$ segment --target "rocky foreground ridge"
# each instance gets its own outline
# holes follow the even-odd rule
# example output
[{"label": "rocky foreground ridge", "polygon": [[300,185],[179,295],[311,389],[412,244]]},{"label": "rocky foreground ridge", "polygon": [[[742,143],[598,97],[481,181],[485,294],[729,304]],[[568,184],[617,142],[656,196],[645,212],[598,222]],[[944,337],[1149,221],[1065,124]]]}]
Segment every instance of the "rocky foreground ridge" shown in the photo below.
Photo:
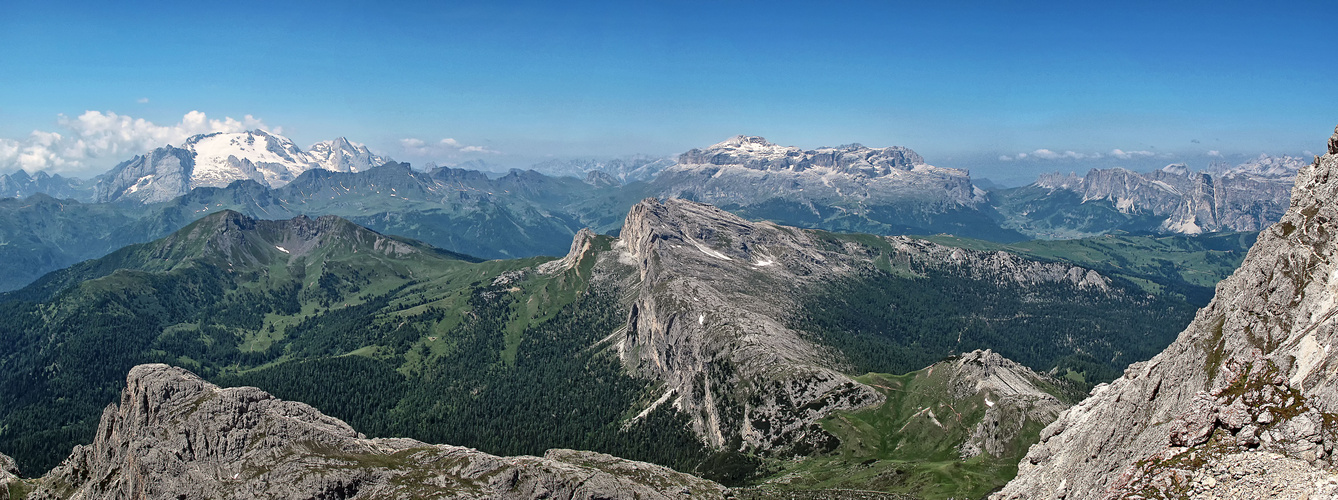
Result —
[{"label": "rocky foreground ridge", "polygon": [[[94,443],[77,447],[66,461],[35,483],[32,499],[105,498],[502,498],[600,499],[723,498],[728,492],[720,485],[659,466],[590,452],[551,449],[542,457],[500,457],[461,447],[429,444],[409,439],[367,439],[344,422],[325,415],[307,404],[280,400],[254,387],[220,388],[183,369],[150,363],[131,369],[120,403],[105,408]],[[0,485],[8,473],[0,466]]]},{"label": "rocky foreground ridge", "polygon": [[1329,354],[1338,337],[1338,324],[1332,321],[1338,310],[1338,135],[1334,134],[1326,155],[1299,171],[1288,210],[1279,222],[1263,232],[1236,273],[1218,285],[1215,298],[1166,351],[1146,362],[1132,364],[1120,379],[1094,389],[1090,397],[1065,413],[1042,433],[1042,439],[1020,464],[1019,476],[994,498],[1060,498],[1227,497],[1256,498],[1280,495],[1291,498],[1332,498],[1338,494],[1338,461],[1333,455],[1338,438],[1338,357]]}]

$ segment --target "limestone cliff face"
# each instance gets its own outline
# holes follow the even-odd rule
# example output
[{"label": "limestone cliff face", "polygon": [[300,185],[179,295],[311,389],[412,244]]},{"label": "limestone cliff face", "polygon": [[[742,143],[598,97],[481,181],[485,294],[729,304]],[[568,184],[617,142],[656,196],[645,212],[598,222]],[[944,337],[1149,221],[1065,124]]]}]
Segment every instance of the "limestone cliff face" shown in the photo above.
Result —
[{"label": "limestone cliff face", "polygon": [[1216,297],[1164,353],[1128,368],[1122,378],[1094,389],[1091,396],[1048,427],[1020,465],[1019,475],[995,498],[1119,498],[1137,495],[1221,495],[1268,496],[1275,484],[1294,495],[1331,495],[1338,492],[1332,472],[1334,444],[1338,442],[1338,357],[1329,353],[1338,339],[1338,242],[1338,137],[1334,135],[1327,154],[1299,172],[1287,212],[1278,223],[1263,231],[1238,272],[1218,285]]},{"label": "limestone cliff face", "polygon": [[832,410],[855,408],[882,401],[880,394],[833,369],[836,361],[783,324],[799,286],[852,269],[835,255],[823,252],[806,232],[769,223],[753,223],[708,205],[679,200],[646,200],[631,209],[616,247],[638,271],[640,279],[625,334],[616,347],[624,362],[637,373],[665,382],[673,405],[693,420],[694,430],[715,447],[729,446],[734,436],[742,436],[742,445],[767,452],[793,446],[827,446],[832,438],[815,424]]},{"label": "limestone cliff face", "polygon": [[[629,213],[614,251],[635,276],[628,323],[615,344],[622,361],[636,374],[666,383],[658,404],[670,403],[691,419],[694,431],[714,447],[739,447],[783,456],[799,449],[800,455],[834,446],[837,442],[816,423],[836,410],[852,409],[882,402],[883,394],[844,375],[845,361],[792,328],[789,320],[805,290],[831,280],[856,275],[879,255],[880,251],[853,241],[821,240],[818,233],[764,222],[751,222],[711,206],[679,199],[649,200],[637,204]],[[1028,284],[1066,283],[1103,292],[1109,288],[1109,279],[1089,270],[1065,264],[1035,262],[1006,253],[963,250],[905,237],[887,237],[899,263],[913,263],[916,268],[941,268],[970,279]]]},{"label": "limestone cliff face", "polygon": [[1160,230],[1173,233],[1192,234],[1215,231],[1257,231],[1278,220],[1286,209],[1290,191],[1297,171],[1304,163],[1297,157],[1262,157],[1226,170],[1192,172],[1183,164],[1174,164],[1152,172],[1140,173],[1120,168],[1090,170],[1085,176],[1050,174],[1042,175],[1033,186],[1053,191],[1067,191],[1081,195],[1081,202],[1104,201],[1111,203],[1120,213],[1144,215],[1162,220]]},{"label": "limestone cliff face", "polygon": [[714,483],[657,466],[589,452],[550,450],[545,457],[498,457],[467,448],[429,444],[407,439],[366,439],[348,425],[305,404],[279,400],[254,387],[219,389],[183,369],[161,365],[140,365],[131,370],[120,404],[106,408],[93,444],[77,447],[66,461],[42,478],[31,498],[580,498],[638,498],[723,497],[725,490]]},{"label": "limestone cliff face", "polygon": [[959,445],[961,457],[965,459],[984,454],[999,458],[1011,449],[1016,450],[1023,441],[1023,431],[1029,422],[1038,422],[1042,425],[1051,423],[1068,405],[1046,390],[1055,387],[1056,381],[1033,371],[990,350],[977,350],[947,361],[941,362],[929,368],[931,377],[936,370],[949,381],[951,397],[957,401],[969,401],[976,397],[983,397],[986,408],[983,418],[975,425],[968,439]]},{"label": "limestone cliff face", "polygon": [[108,202],[123,199],[133,199],[146,203],[164,202],[190,191],[190,181],[194,166],[194,154],[189,150],[165,146],[129,160],[118,165],[106,174],[106,178],[97,184],[94,197],[96,202]]}]

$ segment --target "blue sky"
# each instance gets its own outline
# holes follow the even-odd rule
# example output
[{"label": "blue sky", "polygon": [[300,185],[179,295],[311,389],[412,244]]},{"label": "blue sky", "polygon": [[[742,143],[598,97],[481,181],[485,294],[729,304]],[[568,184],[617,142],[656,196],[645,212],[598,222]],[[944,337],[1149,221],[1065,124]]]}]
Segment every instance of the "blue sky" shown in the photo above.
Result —
[{"label": "blue sky", "polygon": [[[47,147],[27,164],[87,177],[131,156],[135,149],[189,128],[182,117],[195,110],[212,119],[277,129],[303,146],[342,135],[403,161],[448,163],[478,158],[515,167],[550,157],[674,154],[740,134],[761,135],[775,142],[808,148],[854,142],[912,147],[935,164],[972,169],[973,175],[1001,179],[1034,177],[1034,172],[1120,165],[1146,169],[1179,160],[1199,169],[1214,159],[1319,151],[1338,120],[1337,7],[1333,1],[1260,5],[1227,2],[1090,3],[1082,2],[630,2],[590,3],[531,2],[403,2],[390,7],[371,2],[72,3],[15,1],[4,4],[0,25],[0,171],[14,170],[25,148]],[[60,140],[33,131],[60,133]]]}]

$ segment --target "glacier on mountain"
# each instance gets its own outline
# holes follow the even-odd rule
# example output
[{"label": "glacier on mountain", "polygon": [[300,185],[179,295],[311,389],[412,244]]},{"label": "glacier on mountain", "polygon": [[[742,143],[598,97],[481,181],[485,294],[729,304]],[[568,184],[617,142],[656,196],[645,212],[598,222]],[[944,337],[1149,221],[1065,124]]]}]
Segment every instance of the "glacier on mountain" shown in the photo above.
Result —
[{"label": "glacier on mountain", "polygon": [[361,172],[392,160],[374,154],[364,146],[341,138],[316,143],[305,152],[288,138],[261,130],[231,133],[224,132],[196,135],[186,140],[181,147],[165,146],[117,165],[97,182],[95,199],[99,202],[130,200],[146,203],[165,201],[184,194],[197,187],[224,187],[236,181],[251,180],[272,188],[282,187],[305,171],[316,168],[340,172]]}]

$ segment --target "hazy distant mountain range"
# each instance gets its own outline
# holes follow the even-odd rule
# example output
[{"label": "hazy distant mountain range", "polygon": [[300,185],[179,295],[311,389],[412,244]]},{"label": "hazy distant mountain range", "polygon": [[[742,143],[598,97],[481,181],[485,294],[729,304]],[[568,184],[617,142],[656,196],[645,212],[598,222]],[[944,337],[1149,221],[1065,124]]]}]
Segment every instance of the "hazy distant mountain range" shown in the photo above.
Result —
[{"label": "hazy distant mountain range", "polygon": [[993,201],[1002,218],[1002,225],[1033,237],[1048,238],[1074,238],[1120,230],[1126,231],[1192,234],[1219,231],[1257,231],[1278,220],[1288,207],[1289,197],[1296,173],[1306,162],[1297,157],[1262,157],[1234,167],[1195,172],[1179,163],[1152,172],[1140,173],[1118,168],[1089,171],[1085,176],[1054,174],[1044,175],[1029,186],[996,192]]},{"label": "hazy distant mountain range", "polygon": [[[24,272],[59,267],[35,280],[6,271],[14,291],[0,295],[0,401],[0,447],[38,478],[18,479],[13,461],[0,454],[0,487],[49,497],[129,495],[146,483],[163,496],[224,496],[241,487],[249,496],[407,495],[455,487],[464,498],[550,495],[554,491],[644,491],[646,495],[733,496],[715,481],[784,489],[853,488],[938,498],[984,496],[1010,479],[1026,455],[1020,488],[1065,490],[1066,474],[1092,475],[1090,427],[1124,426],[1140,454],[1164,444],[1203,445],[1220,424],[1235,432],[1227,374],[1251,373],[1249,363],[1219,360],[1222,344],[1248,361],[1264,350],[1293,349],[1262,373],[1259,397],[1281,401],[1279,369],[1319,374],[1315,343],[1279,346],[1247,337],[1271,324],[1260,318],[1298,303],[1322,306],[1330,293],[1305,266],[1324,266],[1327,170],[1283,157],[1197,173],[1177,164],[1146,174],[1114,169],[1044,177],[1029,187],[991,192],[977,187],[964,170],[931,166],[909,148],[847,146],[802,150],[744,136],[685,153],[649,181],[619,179],[607,168],[561,178],[521,169],[494,178],[475,170],[439,167],[423,173],[338,140],[304,152],[268,134],[193,137],[189,148],[160,148],[96,180],[99,192],[120,192],[115,202],[87,203],[40,194],[0,200],[3,262],[22,262]],[[1136,364],[1163,348],[1243,258],[1256,233],[1201,234],[1228,227],[1267,225],[1279,184],[1300,167],[1306,172],[1296,207],[1261,237],[1256,252],[1296,245],[1276,259],[1254,259],[1241,307],[1252,310],[1247,328],[1200,314],[1183,357],[1223,365],[1207,371],[1172,356],[1170,368]],[[1169,429],[1141,430],[1145,410],[1192,400],[1212,411],[1179,415]],[[1293,425],[1264,436],[1290,444],[1272,449],[1319,459],[1314,433]],[[1131,233],[1138,228],[1166,235],[1111,234],[1079,241],[1014,241],[1036,228]],[[1123,373],[1125,380],[1097,388],[1084,408],[1136,417],[1093,423],[1066,409],[1091,385]],[[1207,399],[1142,379],[1153,368],[1218,391]],[[1324,416],[1289,402],[1271,418],[1327,426]],[[7,186],[88,186],[59,178],[25,175]],[[1252,302],[1268,293],[1250,287],[1286,292],[1276,308]],[[1054,419],[1087,431],[1079,434],[1045,430]],[[76,252],[107,255],[66,266]],[[163,202],[153,197],[183,186],[189,190]],[[809,229],[739,216],[801,222]],[[941,229],[956,236],[907,237]],[[869,227],[882,234],[831,232]],[[1122,454],[1101,459],[1123,467]]]},{"label": "hazy distant mountain range", "polygon": [[[1176,164],[1148,174],[1119,169],[1093,170],[1084,176],[1052,174],[1027,187],[987,191],[976,186],[965,170],[928,165],[920,155],[904,147],[871,148],[856,144],[807,150],[773,144],[760,137],[740,136],[669,159],[639,156],[612,160],[554,160],[535,165],[549,174],[534,170],[487,174],[476,169],[437,167],[426,173],[389,160],[345,139],[319,142],[304,150],[282,136],[260,131],[193,136],[180,147],[164,146],[131,159],[90,181],[21,172],[0,176],[0,210],[0,255],[4,255],[0,290],[17,288],[50,271],[124,246],[162,236],[206,214],[227,208],[271,220],[302,215],[338,215],[382,232],[414,238],[436,246],[488,259],[562,254],[570,237],[585,226],[600,232],[617,232],[628,208],[645,197],[682,198],[711,203],[745,217],[810,228],[889,235],[942,233],[1005,242],[1037,238],[1083,237],[1111,232],[1192,234],[1229,230],[1257,230],[1281,215],[1299,159],[1263,157],[1245,164],[1196,173]],[[494,165],[477,163],[468,166],[491,170]]]}]

